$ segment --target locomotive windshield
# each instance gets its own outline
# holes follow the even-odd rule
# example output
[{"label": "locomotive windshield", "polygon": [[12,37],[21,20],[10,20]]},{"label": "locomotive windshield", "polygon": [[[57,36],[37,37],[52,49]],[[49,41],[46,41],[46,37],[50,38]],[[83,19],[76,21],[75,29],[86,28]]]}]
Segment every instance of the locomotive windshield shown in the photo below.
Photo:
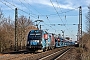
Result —
[{"label": "locomotive windshield", "polygon": [[29,35],[29,39],[34,40],[40,40],[42,35],[42,31],[40,30],[33,30],[31,31],[30,31]]}]

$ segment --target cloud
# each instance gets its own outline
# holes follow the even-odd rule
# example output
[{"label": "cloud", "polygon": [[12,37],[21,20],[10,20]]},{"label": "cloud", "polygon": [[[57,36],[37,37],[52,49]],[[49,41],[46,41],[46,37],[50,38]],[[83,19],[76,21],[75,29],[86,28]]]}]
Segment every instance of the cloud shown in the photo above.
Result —
[{"label": "cloud", "polygon": [[[83,1],[85,0],[82,1],[80,0],[81,1],[75,0],[71,1],[73,0],[69,0],[61,1],[57,0],[58,2],[59,3],[55,2],[57,1],[51,0],[52,2],[51,4],[50,0],[10,0],[10,4],[12,1],[12,3],[20,8],[21,8],[21,5],[22,5],[21,2],[25,4],[30,3],[28,4],[39,6],[37,5],[41,6],[39,5],[43,6],[44,4],[46,6],[53,7],[54,4],[55,9],[56,7],[57,9],[60,5],[60,8],[65,9],[74,9],[80,6],[80,5],[84,5],[82,4],[86,5],[85,1],[89,4],[90,1],[88,0]],[[18,5],[19,3],[20,5]],[[52,4],[53,2],[53,5]],[[26,6],[27,6],[27,5],[26,4]]]},{"label": "cloud", "polygon": [[[58,1],[58,3],[51,0],[52,2],[51,4],[50,0],[36,0],[38,1],[34,0],[29,0],[28,2],[31,4],[39,4],[48,6],[53,7],[54,4],[54,8],[55,6],[56,8],[60,6],[60,8],[65,9],[74,9],[74,7],[73,7],[71,2],[68,2],[68,4],[60,4]],[[24,2],[24,1],[23,0],[23,2]],[[53,2],[53,5],[52,4]]]},{"label": "cloud", "polygon": [[85,0],[88,6],[89,4],[90,6],[90,0]]},{"label": "cloud", "polygon": [[[74,0],[72,1],[72,0],[65,0],[65,1],[62,0],[62,1],[57,0],[58,1],[58,3],[55,0],[51,0],[52,1],[52,3],[50,2],[50,0],[9,0],[8,2],[9,2],[8,4],[7,2],[5,2],[5,0],[3,2],[6,3],[9,6],[14,9],[17,7],[17,8],[19,8],[24,10],[28,9],[26,8],[28,5],[27,3],[31,4],[32,6],[35,5],[40,7],[40,6],[43,6],[44,7],[45,6],[53,7],[53,5],[54,5],[55,8],[58,8],[59,7],[63,9],[74,9],[80,6],[82,6],[85,5],[86,7],[85,8],[89,5],[86,5],[90,3],[90,0],[86,0],[85,1],[84,0],[82,1],[80,0],[79,2],[78,0]],[[5,6],[5,4],[2,3],[0,3],[1,6],[3,6],[4,5]],[[5,9],[5,7],[3,9],[7,10],[7,9]],[[12,6],[15,5],[16,7]],[[22,5],[21,2],[23,3]],[[11,3],[10,5],[9,3]],[[13,5],[11,5],[12,3]],[[53,2],[53,5],[52,5]],[[23,5],[23,4],[25,4]],[[24,6],[24,5],[26,5]],[[6,0],[7,1],[7,0]],[[26,6],[26,7],[25,7]],[[83,8],[84,8],[84,7]],[[10,8],[9,9],[10,9]]]}]

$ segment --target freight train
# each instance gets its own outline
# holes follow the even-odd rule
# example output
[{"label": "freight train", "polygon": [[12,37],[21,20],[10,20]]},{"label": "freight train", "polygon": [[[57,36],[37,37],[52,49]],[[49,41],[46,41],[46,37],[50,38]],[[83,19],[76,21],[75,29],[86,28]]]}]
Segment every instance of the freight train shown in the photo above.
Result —
[{"label": "freight train", "polygon": [[31,51],[32,49],[32,51],[41,50],[46,51],[47,50],[54,49],[56,47],[60,47],[70,45],[70,42],[65,41],[63,38],[56,38],[53,33],[47,33],[46,31],[40,30],[31,30],[28,35],[27,42],[27,47],[26,45],[27,50]]}]

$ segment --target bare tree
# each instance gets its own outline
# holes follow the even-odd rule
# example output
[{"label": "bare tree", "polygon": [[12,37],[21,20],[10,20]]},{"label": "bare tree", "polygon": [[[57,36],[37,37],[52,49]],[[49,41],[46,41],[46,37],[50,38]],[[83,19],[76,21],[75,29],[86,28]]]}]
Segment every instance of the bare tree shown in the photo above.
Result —
[{"label": "bare tree", "polygon": [[88,7],[88,12],[86,16],[86,29],[89,34],[90,34],[90,4]]},{"label": "bare tree", "polygon": [[27,33],[27,27],[34,25],[33,24],[33,23],[30,19],[25,17],[26,16],[20,16],[20,18],[18,18],[18,40],[19,44],[18,42],[19,46],[21,46],[21,50],[23,45],[24,47],[26,44],[26,39],[28,31]]},{"label": "bare tree", "polygon": [[3,39],[2,40],[3,50],[7,49],[5,48],[11,48],[9,47],[13,44],[14,38],[14,27],[12,23],[9,22],[11,21],[10,18],[5,18],[3,19],[4,21],[2,25],[2,30],[0,31],[5,33],[2,33]]},{"label": "bare tree", "polygon": [[[2,18],[2,21],[0,21],[1,22],[0,29],[0,52],[2,52],[6,50],[7,52],[7,49],[12,48],[13,48],[14,51],[14,46],[15,42],[14,37],[15,39],[15,23],[14,25],[15,21],[14,23],[11,18],[10,19],[10,15],[8,18]],[[18,35],[18,44],[19,42],[18,46],[21,46],[21,50],[23,45],[24,46],[26,46],[26,42],[28,33],[31,29],[36,29],[33,25],[33,23],[30,19],[25,17],[26,16],[20,16],[17,21],[18,21],[18,28],[17,26],[18,32],[17,31]]]},{"label": "bare tree", "polygon": [[89,44],[90,46],[90,4],[88,7],[88,11],[86,17],[86,25],[87,35],[85,40],[87,40],[86,46],[88,46],[86,47],[90,49]]},{"label": "bare tree", "polygon": [[1,9],[0,10],[0,52],[4,51],[6,48],[11,48],[9,47],[13,44],[14,36],[14,27],[12,21],[11,23],[12,19],[11,21],[10,17],[6,18],[4,16]]},{"label": "bare tree", "polygon": [[2,32],[3,34],[2,29],[2,25],[4,21],[3,20],[2,14],[3,15],[1,8],[0,10],[0,52],[2,52],[2,38],[3,40]]},{"label": "bare tree", "polygon": [[[10,15],[8,18],[4,18],[4,16],[1,10],[0,11],[0,52],[3,52],[5,49],[7,51],[8,48],[10,48],[14,47],[15,43],[15,24],[13,23],[15,23],[10,17]],[[25,46],[26,44],[27,37],[28,33],[31,29],[35,29],[37,28],[33,26],[33,22],[29,19],[31,18],[27,18],[24,16],[20,16],[17,21],[18,21],[18,28],[17,26],[18,32],[17,31],[18,35],[18,39],[19,47],[20,45],[22,49],[22,46]],[[13,48],[13,50],[14,50],[14,49]]]}]

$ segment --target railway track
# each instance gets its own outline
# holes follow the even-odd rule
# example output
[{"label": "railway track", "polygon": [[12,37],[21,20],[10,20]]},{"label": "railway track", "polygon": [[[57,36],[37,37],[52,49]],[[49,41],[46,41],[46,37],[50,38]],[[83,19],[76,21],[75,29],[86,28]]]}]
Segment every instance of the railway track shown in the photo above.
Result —
[{"label": "railway track", "polygon": [[51,50],[45,52],[37,53],[33,53],[35,54],[31,53],[23,54],[24,53],[18,54],[8,54],[0,56],[0,60],[49,60],[54,59],[58,60],[56,58],[60,56],[58,55],[60,55],[66,51],[67,50],[69,50],[69,48],[63,47],[64,48],[59,48]]},{"label": "railway track", "polygon": [[54,60],[58,60],[65,54],[70,50],[70,48],[64,51],[55,58]]},{"label": "railway track", "polygon": [[69,50],[71,49],[69,48],[65,49],[63,49],[54,53],[44,57],[39,59],[40,60],[57,60],[62,56]]}]

